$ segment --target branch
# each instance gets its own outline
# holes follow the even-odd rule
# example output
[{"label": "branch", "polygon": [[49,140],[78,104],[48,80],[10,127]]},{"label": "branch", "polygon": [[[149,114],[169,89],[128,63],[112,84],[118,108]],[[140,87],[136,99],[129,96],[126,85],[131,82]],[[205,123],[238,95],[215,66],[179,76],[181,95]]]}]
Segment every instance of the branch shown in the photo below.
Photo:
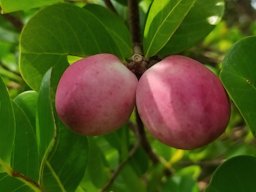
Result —
[{"label": "branch", "polygon": [[147,139],[146,136],[143,123],[138,113],[138,111],[136,108],[136,119],[138,128],[139,140],[141,144],[141,145],[151,160],[153,164],[156,164],[160,162],[158,157],[153,151],[150,144]]},{"label": "branch", "polygon": [[117,12],[111,1],[112,0],[104,0],[104,2],[106,6],[107,7],[112,11],[115,13],[117,13]]},{"label": "branch", "polygon": [[[110,179],[102,189],[101,192],[107,192],[108,190],[114,182],[117,177],[123,169],[125,166],[133,156],[134,156],[138,149],[140,145],[139,140],[129,152],[127,158],[122,161],[117,168],[113,173]],[[138,133],[135,129],[135,132],[138,138]]]},{"label": "branch", "polygon": [[[24,24],[23,23],[20,19],[10,14],[3,14],[2,17],[4,18],[15,27],[18,32],[21,32],[22,29]],[[1,12],[1,7],[0,10]]]},{"label": "branch", "polygon": [[134,53],[137,54],[141,54],[142,52],[141,46],[140,31],[140,26],[139,11],[138,0],[128,0],[128,4],[129,20],[130,29],[132,34],[132,38],[134,49]]},{"label": "branch", "polygon": [[163,171],[164,175],[168,177],[172,175],[173,175],[172,170],[166,166],[165,165],[161,160],[158,155],[154,152],[146,136],[143,123],[139,115],[137,108],[136,109],[136,119],[138,127],[138,130],[139,140],[142,147],[145,151],[150,159],[152,161],[153,165],[159,164],[159,163],[163,165],[164,167]]}]

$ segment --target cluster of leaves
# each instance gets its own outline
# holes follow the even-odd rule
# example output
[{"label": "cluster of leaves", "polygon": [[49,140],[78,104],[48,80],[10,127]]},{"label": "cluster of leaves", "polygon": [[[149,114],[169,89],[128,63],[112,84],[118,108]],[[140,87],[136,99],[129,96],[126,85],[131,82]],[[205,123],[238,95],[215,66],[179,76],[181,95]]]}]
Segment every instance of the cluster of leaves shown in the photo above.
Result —
[{"label": "cluster of leaves", "polygon": [[[213,33],[204,39],[220,21],[224,11],[224,0],[164,0],[160,1],[146,0],[139,1],[144,55],[148,59],[157,55],[160,58],[170,54],[195,52],[199,41],[204,40],[201,46],[213,49],[223,48],[225,57],[220,77],[235,105],[228,130],[220,139],[201,149],[190,151],[184,151],[168,147],[149,137],[149,141],[154,151],[159,157],[161,163],[153,164],[142,145],[130,158],[130,150],[137,141],[129,126],[136,123],[132,116],[131,122],[115,132],[107,135],[91,138],[83,137],[72,132],[61,123],[56,114],[54,106],[54,95],[59,78],[74,56],[81,57],[104,52],[113,53],[125,61],[133,55],[132,38],[128,28],[127,7],[127,0],[121,0],[113,1],[117,14],[109,10],[102,1],[94,1],[95,4],[71,1],[65,3],[61,0],[34,0],[28,1],[0,0],[0,4],[3,12],[23,11],[12,15],[11,21],[18,16],[26,24],[20,33],[19,28],[11,26],[6,17],[0,17],[0,72],[2,79],[0,85],[0,191],[68,191],[72,192],[99,191],[111,180],[113,171],[129,156],[129,159],[110,188],[114,191],[128,192],[133,191],[199,191],[199,187],[212,179],[206,191],[253,191],[256,172],[256,158],[247,154],[256,154],[253,136],[246,127],[233,129],[233,127],[243,123],[240,113],[254,134],[256,130],[256,100],[255,55],[253,51],[256,47],[256,37],[245,38],[234,45],[230,51],[225,53],[234,40],[230,34],[219,40],[222,35],[230,32],[225,32],[225,22],[220,23]],[[19,70],[17,66],[17,51],[19,51]],[[228,157],[234,157],[224,162]],[[237,183],[237,177],[242,179]],[[227,46],[227,39],[231,41]],[[215,174],[211,175],[217,167]],[[226,40],[223,45],[222,39]]]}]

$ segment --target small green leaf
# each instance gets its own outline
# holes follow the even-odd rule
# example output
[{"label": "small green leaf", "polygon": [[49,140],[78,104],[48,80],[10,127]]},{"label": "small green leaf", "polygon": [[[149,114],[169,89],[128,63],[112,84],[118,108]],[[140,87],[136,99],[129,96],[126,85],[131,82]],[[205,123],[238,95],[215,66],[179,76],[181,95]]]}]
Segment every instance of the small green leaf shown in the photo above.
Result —
[{"label": "small green leaf", "polygon": [[25,91],[18,95],[14,100],[14,101],[23,111],[30,121],[31,125],[35,128],[36,124],[36,116],[38,96],[38,92],[34,91]]},{"label": "small green leaf", "polygon": [[106,52],[108,53],[112,53],[122,58],[126,54],[131,50],[120,50],[120,46],[117,46],[115,40],[116,36],[112,36],[106,28],[98,18],[88,10],[69,4],[58,4],[47,7],[40,11],[33,17],[29,21],[24,28],[20,40],[20,67],[23,78],[27,82],[29,86],[38,91],[44,74],[54,65],[68,65],[67,58],[68,55],[83,56]]},{"label": "small green leaf", "polygon": [[[7,89],[0,76],[0,120],[1,124],[0,129],[0,160],[5,162],[6,164],[10,163],[11,155],[13,147],[15,135],[15,123],[14,114],[11,102],[8,93]],[[1,165],[0,167],[0,173],[2,170]]]},{"label": "small green leaf", "polygon": [[236,43],[230,51],[226,55],[223,62],[223,67],[221,72],[220,77],[231,98],[241,113],[247,124],[250,128],[254,135],[256,135],[256,90],[256,74],[255,76],[256,66],[255,64],[256,56],[255,52],[256,48],[256,37],[249,37],[243,39]]},{"label": "small green leaf", "polygon": [[66,192],[73,192],[78,186],[83,177],[87,165],[88,153],[88,142],[86,137],[77,134],[73,132],[66,127],[58,120],[57,125],[58,129],[57,136],[55,139],[55,144],[46,161],[43,168],[40,183],[42,186],[44,191],[53,192],[59,191]]},{"label": "small green leaf", "polygon": [[159,54],[162,56],[166,56],[172,54],[180,52],[192,46],[196,43],[203,39],[204,37],[208,35],[219,22],[223,16],[224,10],[225,5],[224,0],[207,0],[209,1],[201,0],[197,0],[184,20],[168,42],[160,52]]},{"label": "small green leaf", "polygon": [[232,192],[255,192],[255,188],[256,168],[256,158],[252,156],[236,156],[226,161],[219,167],[217,169],[214,174],[206,191],[207,192]]},{"label": "small green leaf", "polygon": [[65,0],[0,0],[0,4],[2,8],[2,12],[5,13],[12,12],[20,10],[27,10],[33,8],[49,5],[60,2],[62,2]]},{"label": "small green leaf", "polygon": [[13,103],[13,107],[15,115],[16,127],[15,141],[12,154],[12,161],[11,165],[14,170],[23,174],[32,179],[36,181],[38,178],[39,165],[38,154],[37,144],[35,130],[31,124],[28,118],[19,106],[15,103]]},{"label": "small green leaf", "polygon": [[171,37],[179,27],[197,0],[161,0],[161,2],[158,0],[154,0],[152,4],[146,21],[146,25],[144,31],[144,41],[143,43],[145,51],[145,56],[148,57],[155,55],[157,53],[164,47]]},{"label": "small green leaf", "polygon": [[128,58],[131,57],[132,53],[132,43],[130,33],[127,27],[122,19],[117,15],[103,7],[95,4],[86,4],[85,9],[91,12],[94,16],[98,18],[99,22],[103,23],[102,24],[113,38],[117,47],[119,47],[119,51],[120,49],[124,58]]}]

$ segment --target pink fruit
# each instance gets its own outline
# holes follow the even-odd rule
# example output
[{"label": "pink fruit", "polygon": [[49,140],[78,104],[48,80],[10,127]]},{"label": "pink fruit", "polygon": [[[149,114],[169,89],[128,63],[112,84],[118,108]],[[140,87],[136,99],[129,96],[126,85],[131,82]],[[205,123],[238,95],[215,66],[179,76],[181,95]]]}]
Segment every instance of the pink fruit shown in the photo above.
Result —
[{"label": "pink fruit", "polygon": [[142,76],[137,86],[136,99],[137,108],[141,118],[146,127],[152,135],[164,143],[176,148],[187,149],[192,149],[203,146],[214,140],[223,133],[229,120],[230,114],[230,104],[226,93],[219,79],[210,71],[200,63],[190,58],[176,55],[167,57],[147,70]]},{"label": "pink fruit", "polygon": [[135,104],[135,94],[137,83],[138,82],[136,76],[126,68],[118,58],[110,54],[98,54],[80,60],[68,67],[61,78],[56,93],[56,109],[59,116],[63,122],[75,131],[85,135],[98,135],[110,132],[122,126],[129,118],[130,114],[131,114]]}]

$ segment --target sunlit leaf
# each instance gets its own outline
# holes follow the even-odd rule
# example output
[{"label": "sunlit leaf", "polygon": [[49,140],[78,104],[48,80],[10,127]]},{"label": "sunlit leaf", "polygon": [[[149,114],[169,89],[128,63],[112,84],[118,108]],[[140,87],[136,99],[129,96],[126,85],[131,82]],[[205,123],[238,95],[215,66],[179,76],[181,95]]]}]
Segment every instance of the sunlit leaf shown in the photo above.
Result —
[{"label": "sunlit leaf", "polygon": [[38,7],[49,5],[60,2],[62,2],[65,0],[0,0],[1,8],[2,6],[2,11],[5,13],[12,12],[20,10],[25,10]]},{"label": "sunlit leaf", "polygon": [[144,42],[145,56],[148,57],[153,56],[163,48],[171,37],[179,27],[193,6],[196,0],[165,0],[157,1],[159,0],[154,0],[152,4],[149,12],[144,31]]},{"label": "sunlit leaf", "polygon": [[[117,46],[115,40],[116,36],[113,37],[99,19],[96,17],[89,11],[83,8],[80,8],[71,4],[57,4],[48,7],[40,11],[33,17],[29,21],[22,32],[20,42],[20,67],[22,75],[25,80],[33,89],[38,90],[43,76],[50,67],[61,64],[63,65],[67,65],[67,55],[84,56],[103,52],[112,53],[122,58],[130,52],[130,50],[120,50],[120,46]],[[116,21],[113,21],[113,25],[115,25]]]},{"label": "sunlit leaf", "polygon": [[223,62],[223,67],[221,72],[220,77],[231,98],[241,113],[243,117],[253,133],[256,135],[256,90],[256,74],[255,76],[256,67],[255,63],[256,57],[255,51],[256,47],[256,37],[248,37],[236,43],[230,51],[226,55]]},{"label": "sunlit leaf", "polygon": [[162,56],[166,56],[171,54],[178,53],[194,45],[208,35],[220,21],[224,13],[224,0],[197,0],[184,20],[175,32],[168,42],[159,53]]}]

